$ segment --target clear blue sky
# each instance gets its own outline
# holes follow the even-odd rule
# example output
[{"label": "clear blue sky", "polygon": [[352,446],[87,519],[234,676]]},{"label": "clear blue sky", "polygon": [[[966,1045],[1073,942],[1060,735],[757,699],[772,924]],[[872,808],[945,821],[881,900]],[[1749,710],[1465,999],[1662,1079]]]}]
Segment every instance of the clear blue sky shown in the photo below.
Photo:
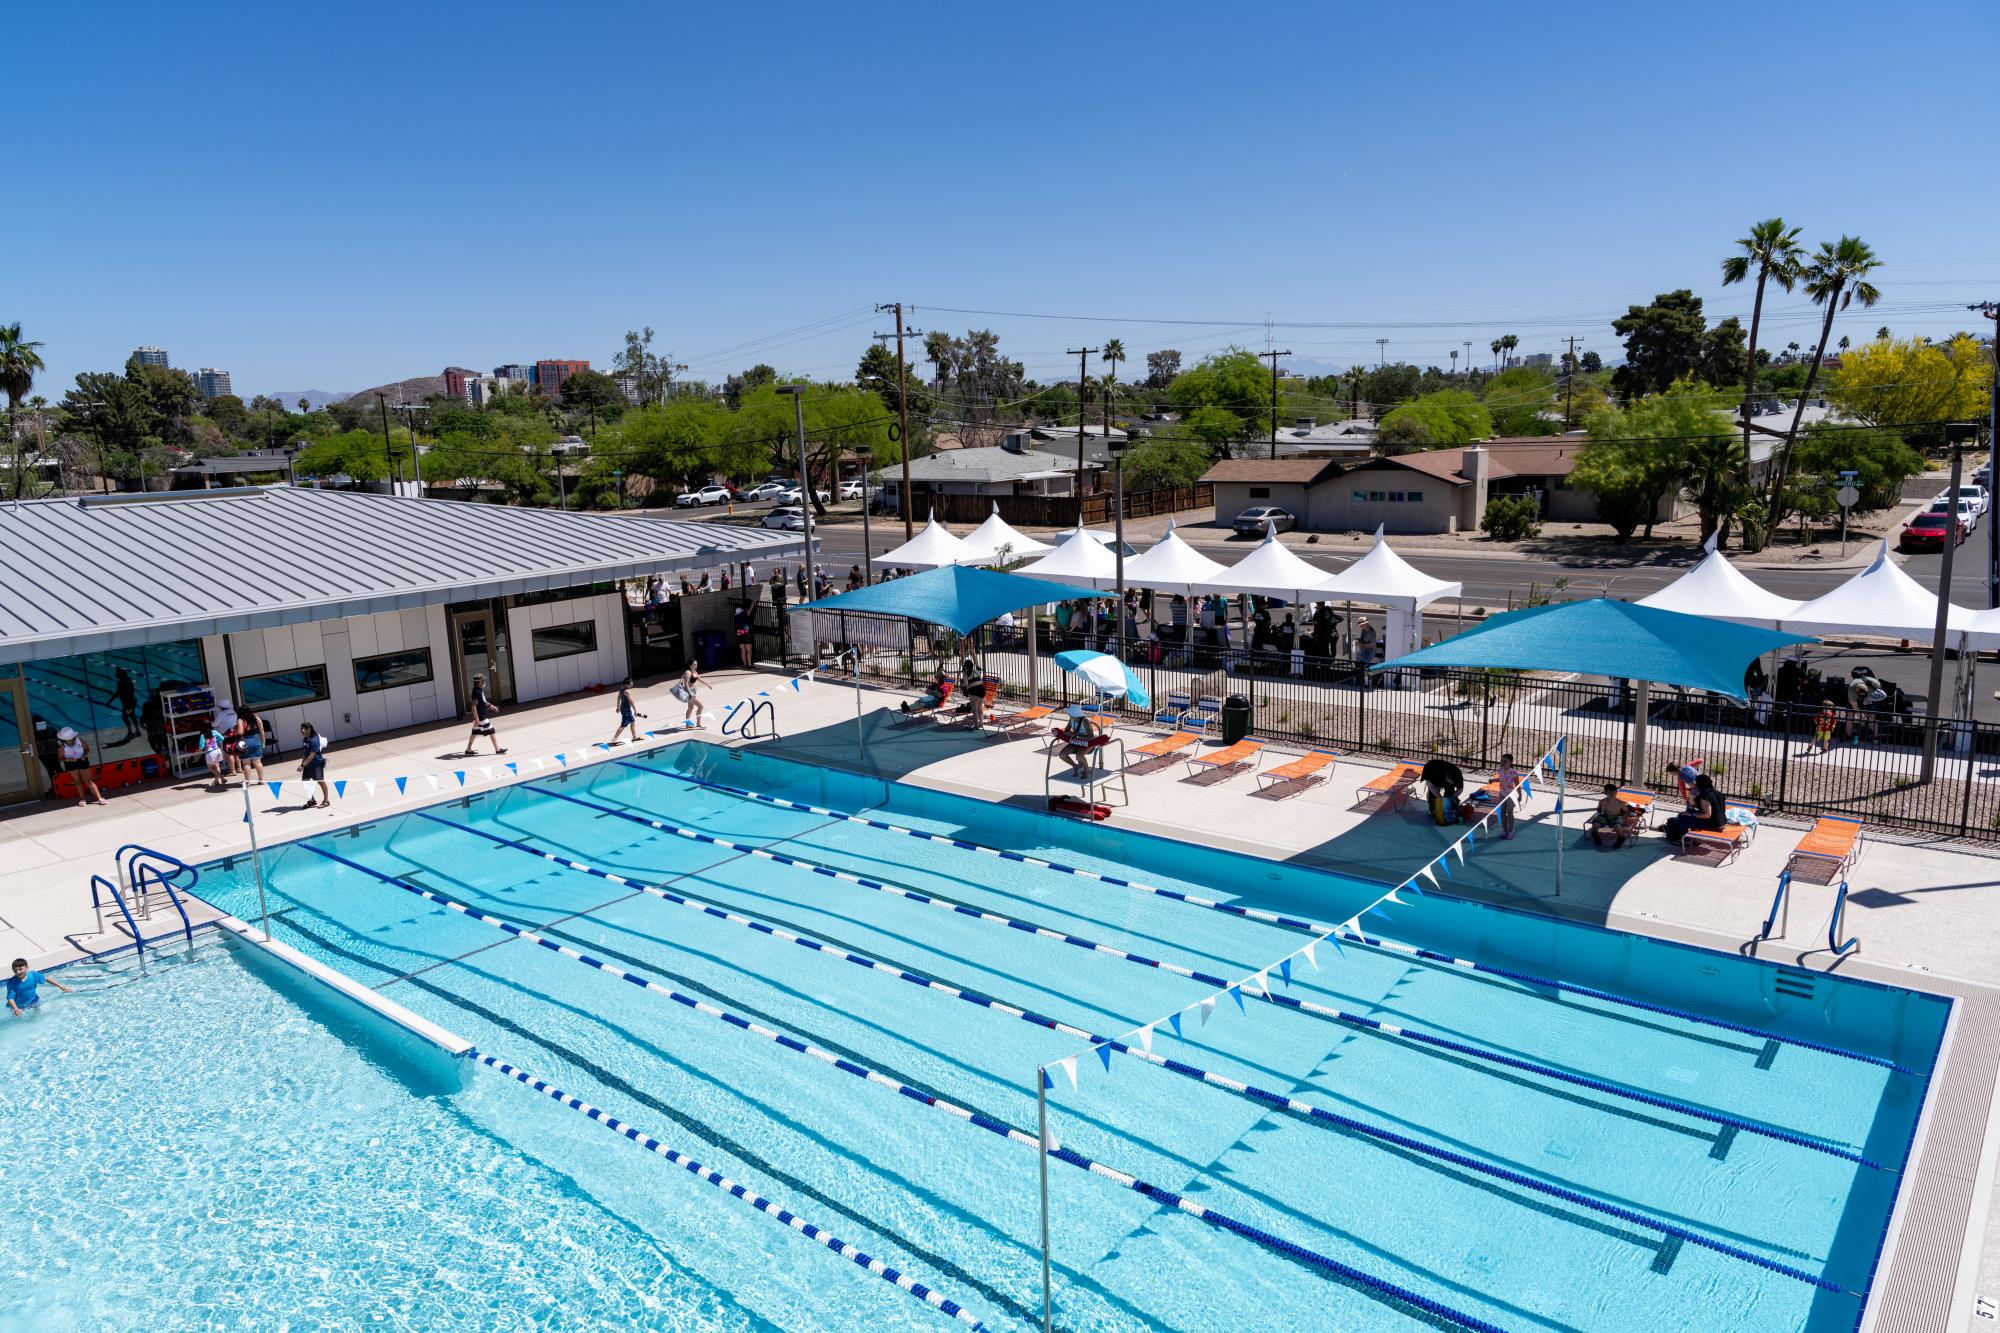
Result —
[{"label": "clear blue sky", "polygon": [[[1281,347],[1338,366],[1389,356],[1445,365],[1447,349],[1514,331],[1533,352],[1573,332],[1611,359],[1609,318],[1660,290],[1691,285],[1719,313],[1748,313],[1748,293],[1718,288],[1717,261],[1752,220],[1780,213],[1814,240],[1855,232],[1882,254],[1883,307],[1845,317],[1835,332],[1948,332],[1974,323],[1956,304],[2000,296],[2000,193],[1991,141],[2000,5],[1974,0],[1910,5],[1453,6],[1087,6],[477,5],[28,5],[10,17],[6,84],[21,132],[11,137],[0,316],[46,342],[43,392],[56,399],[78,370],[115,368],[141,342],[167,346],[177,366],[229,368],[239,391],[358,388],[402,376],[549,356],[609,361],[627,327],[652,324],[658,343],[711,379],[761,359],[790,372],[845,378],[880,320],[864,308],[901,298],[925,328],[991,327],[1038,378],[1074,372],[1064,348],[1121,336],[1137,369],[1148,349],[1262,345],[1267,315]],[[1817,324],[1793,297],[1764,341],[1810,341]],[[945,308],[1118,318],[1104,323],[951,312]]]}]

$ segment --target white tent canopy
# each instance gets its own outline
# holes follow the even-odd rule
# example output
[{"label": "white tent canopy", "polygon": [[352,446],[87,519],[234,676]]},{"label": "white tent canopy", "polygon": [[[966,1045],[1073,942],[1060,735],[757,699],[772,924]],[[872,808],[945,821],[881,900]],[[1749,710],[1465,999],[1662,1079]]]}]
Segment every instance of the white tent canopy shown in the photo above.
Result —
[{"label": "white tent canopy", "polygon": [[[1884,539],[1874,561],[1835,589],[1796,608],[1785,620],[1785,629],[1810,635],[1851,634],[1904,638],[1928,644],[1933,639],[1938,595],[1926,590],[1889,558],[1888,539]],[[1947,626],[1953,637],[1981,629],[1974,611],[1953,605],[1948,608]],[[1982,634],[1971,646],[1988,646],[2000,638],[1985,642]]]},{"label": "white tent canopy", "polygon": [[1779,621],[1791,626],[1804,603],[1770,593],[1736,569],[1714,545],[1712,538],[1706,558],[1670,585],[1639,600],[1637,605],[1765,627],[1778,627]]},{"label": "white tent canopy", "polygon": [[993,552],[972,545],[952,534],[938,522],[933,512],[925,527],[910,540],[875,559],[877,566],[928,569],[960,564],[975,564],[989,558]]},{"label": "white tent canopy", "polygon": [[988,518],[963,539],[967,546],[985,553],[981,562],[998,559],[1004,552],[1009,558],[1022,558],[1046,554],[1054,549],[1051,545],[1025,535],[1010,526],[1000,517],[996,501]]},{"label": "white tent canopy", "polygon": [[1204,585],[1224,570],[1223,566],[1196,551],[1179,537],[1170,519],[1168,532],[1148,551],[1125,561],[1125,583],[1129,587],[1189,595],[1202,591]]},{"label": "white tent canopy", "polygon": [[1049,554],[1015,571],[1020,574],[1101,588],[1113,587],[1116,581],[1116,556],[1087,530],[1075,529],[1063,538]]},{"label": "white tent canopy", "polygon": [[1463,583],[1443,581],[1422,573],[1392,550],[1379,527],[1372,548],[1361,558],[1311,589],[1321,600],[1350,600],[1413,613],[1442,597],[1463,595]]},{"label": "white tent canopy", "polygon": [[1196,590],[1205,593],[1244,594],[1273,598],[1296,604],[1328,599],[1316,590],[1329,578],[1327,572],[1308,563],[1277,539],[1274,531],[1268,523],[1264,540],[1233,566],[1202,582]]}]

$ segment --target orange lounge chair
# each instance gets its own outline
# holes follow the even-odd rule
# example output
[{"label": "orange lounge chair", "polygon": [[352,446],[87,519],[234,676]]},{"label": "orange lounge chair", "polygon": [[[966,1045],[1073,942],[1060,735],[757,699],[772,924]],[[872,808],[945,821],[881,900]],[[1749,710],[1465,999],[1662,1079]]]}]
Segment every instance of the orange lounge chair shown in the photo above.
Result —
[{"label": "orange lounge chair", "polygon": [[1265,743],[1247,739],[1238,741],[1222,749],[1209,753],[1190,756],[1187,761],[1190,778],[1205,772],[1219,774],[1218,780],[1226,780],[1226,776],[1239,768],[1254,764],[1256,755],[1265,748]]},{"label": "orange lounge chair", "polygon": [[965,696],[969,705],[948,719],[941,709],[938,715],[940,725],[959,725],[981,729],[974,721],[975,717],[982,718],[989,724],[992,720],[989,715],[999,691],[1000,685],[999,680],[988,678],[976,689]]},{"label": "orange lounge chair", "polygon": [[1022,728],[1030,728],[1058,711],[1054,706],[1037,706],[1004,714],[988,717],[987,724],[990,730],[1011,731]]},{"label": "orange lounge chair", "polygon": [[[1140,762],[1165,759],[1176,756],[1182,751],[1195,744],[1201,739],[1199,733],[1186,731],[1176,731],[1165,737],[1134,748],[1130,753]],[[1127,768],[1135,765],[1128,761]]]},{"label": "orange lounge chair", "polygon": [[1802,860],[1833,865],[1835,875],[1844,876],[1859,857],[1865,840],[1863,825],[1858,819],[1839,816],[1820,816],[1814,823],[1791,853],[1787,862],[1787,870],[1792,869],[1794,863]]},{"label": "orange lounge chair", "polygon": [[1617,796],[1626,806],[1639,813],[1638,827],[1642,829],[1650,827],[1655,803],[1658,798],[1656,794],[1645,788],[1620,787],[1617,792]]},{"label": "orange lounge chair", "polygon": [[1411,787],[1420,779],[1422,770],[1418,765],[1400,763],[1358,787],[1355,799],[1357,805],[1381,796],[1383,809],[1399,809],[1406,803]]},{"label": "orange lounge chair", "polygon": [[1279,766],[1261,771],[1255,775],[1261,790],[1269,791],[1272,785],[1296,784],[1292,795],[1319,781],[1325,781],[1320,772],[1341,757],[1335,751],[1313,750],[1301,757]]}]

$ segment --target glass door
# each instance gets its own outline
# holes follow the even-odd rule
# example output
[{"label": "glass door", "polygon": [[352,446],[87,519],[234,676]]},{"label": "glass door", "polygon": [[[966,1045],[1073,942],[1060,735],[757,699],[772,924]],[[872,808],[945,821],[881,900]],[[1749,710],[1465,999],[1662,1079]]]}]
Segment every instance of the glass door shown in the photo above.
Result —
[{"label": "glass door", "polygon": [[496,704],[512,701],[511,672],[504,643],[496,636],[493,615],[490,611],[456,612],[452,617],[452,631],[454,646],[454,670],[460,699],[464,709],[468,709],[474,676],[484,676],[489,698]]},{"label": "glass door", "polygon": [[42,791],[42,775],[34,744],[34,736],[24,683],[18,679],[0,681],[0,806],[36,798]]}]

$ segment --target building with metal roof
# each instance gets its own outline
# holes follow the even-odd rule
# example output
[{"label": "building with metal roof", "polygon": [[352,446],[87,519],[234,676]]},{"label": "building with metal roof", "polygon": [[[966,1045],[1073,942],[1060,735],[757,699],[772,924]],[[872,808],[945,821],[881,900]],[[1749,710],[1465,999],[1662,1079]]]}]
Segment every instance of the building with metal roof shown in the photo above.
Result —
[{"label": "building with metal roof", "polygon": [[749,562],[796,561],[804,554],[798,535],[712,523],[534,509],[368,493],[275,486],[75,497],[0,505],[0,797],[0,804],[50,788],[56,739],[65,726],[87,739],[93,763],[148,759],[156,769],[185,772],[201,727],[225,701],[259,713],[280,736],[295,736],[301,721],[336,739],[462,715],[477,676],[496,702],[541,698],[621,680],[640,654],[670,636],[682,657],[694,650],[695,631],[728,632],[732,605],[721,593],[678,599],[672,626],[658,607],[640,627],[618,581],[683,571],[732,572],[741,597]]}]

